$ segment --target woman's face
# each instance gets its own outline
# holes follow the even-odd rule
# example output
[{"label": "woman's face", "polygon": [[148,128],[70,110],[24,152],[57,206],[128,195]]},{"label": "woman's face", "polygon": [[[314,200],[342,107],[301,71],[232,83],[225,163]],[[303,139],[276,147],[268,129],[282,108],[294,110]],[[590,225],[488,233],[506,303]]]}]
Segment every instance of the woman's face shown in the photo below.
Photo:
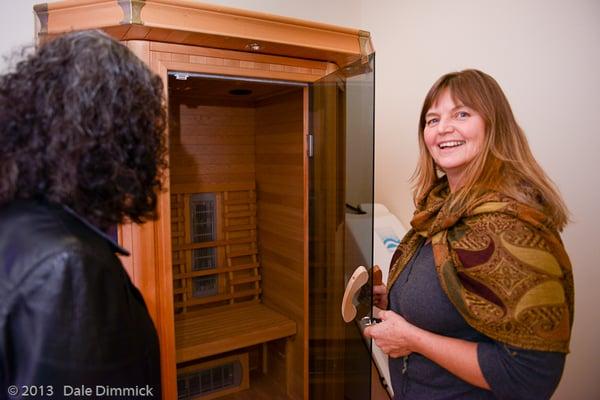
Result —
[{"label": "woman's face", "polygon": [[455,103],[449,91],[445,89],[440,95],[437,100],[427,112],[425,118],[424,140],[430,154],[438,167],[446,173],[451,190],[457,189],[460,185],[465,169],[483,149],[485,130],[485,123],[481,115],[474,110],[459,103]]}]

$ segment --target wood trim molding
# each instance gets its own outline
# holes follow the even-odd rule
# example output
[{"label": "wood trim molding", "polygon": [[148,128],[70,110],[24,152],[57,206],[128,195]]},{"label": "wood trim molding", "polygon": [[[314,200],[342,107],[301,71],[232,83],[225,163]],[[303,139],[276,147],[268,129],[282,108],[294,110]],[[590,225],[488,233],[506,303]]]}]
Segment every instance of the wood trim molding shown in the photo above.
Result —
[{"label": "wood trim molding", "polygon": [[309,196],[310,186],[309,177],[308,136],[310,133],[310,96],[309,87],[303,88],[303,184],[303,225],[304,237],[303,235],[304,246],[303,250],[304,256],[303,274],[304,278],[303,290],[304,296],[303,306],[304,314],[303,332],[304,336],[303,351],[303,379],[304,385],[303,389],[304,395],[304,399],[308,399],[310,377],[308,372],[309,370],[309,336],[310,338],[309,323],[309,262]]},{"label": "wood trim molding", "polygon": [[[180,71],[198,73],[279,80],[299,82],[314,82],[325,76],[330,68],[330,63],[275,56],[270,56],[234,51],[213,49],[194,46],[188,46],[149,42],[150,52],[155,59],[160,60],[162,66],[168,71]],[[135,43],[140,41],[131,41]]]},{"label": "wood trim molding", "polygon": [[188,0],[65,0],[60,2],[42,4],[34,7],[39,27],[36,31],[38,36],[55,35],[70,31],[97,28],[102,29],[119,40],[145,40],[194,45],[243,51],[253,51],[250,45],[257,44],[259,48],[256,53],[288,56],[333,62],[342,67],[354,62],[373,49],[368,32],[320,23],[227,7],[210,5]]},{"label": "wood trim molding", "polygon": [[[155,225],[157,260],[157,274],[156,279],[159,283],[160,288],[158,309],[161,323],[158,328],[161,339],[161,371],[164,400],[170,398],[169,394],[176,393],[177,375],[175,357],[175,345],[173,291],[171,233],[171,218],[170,195],[167,191],[160,194],[157,206],[159,213],[159,219]],[[164,65],[148,50],[151,69],[159,75],[163,81],[164,87],[168,89],[168,72]],[[169,173],[167,169],[164,178],[164,186],[169,188]],[[168,126],[165,133],[168,139]],[[168,90],[164,95],[168,97]],[[168,98],[166,99],[168,105]]]}]

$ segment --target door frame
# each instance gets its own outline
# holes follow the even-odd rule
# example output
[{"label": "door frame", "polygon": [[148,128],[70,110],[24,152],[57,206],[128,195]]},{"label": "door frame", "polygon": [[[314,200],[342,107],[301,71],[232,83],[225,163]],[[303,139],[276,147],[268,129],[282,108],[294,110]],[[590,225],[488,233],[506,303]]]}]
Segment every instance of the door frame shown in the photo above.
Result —
[{"label": "door frame", "polygon": [[[304,233],[304,321],[299,329],[302,333],[303,365],[303,398],[308,399],[309,377],[308,370],[309,330],[308,315],[309,263],[308,259],[309,243],[308,165],[309,103],[309,83],[315,81],[337,67],[330,63],[289,58],[211,49],[199,47],[134,40],[126,42],[127,46],[163,79],[166,104],[168,104],[168,76],[170,71],[238,77],[300,82],[308,84],[303,87],[303,139]],[[169,168],[164,171],[163,183],[166,190],[159,194],[157,204],[159,219],[142,225],[128,224],[119,227],[119,239],[124,246],[132,250],[133,257],[122,259],[134,282],[142,292],[159,335],[163,399],[170,399],[177,390],[177,380],[173,298],[173,276],[171,254],[171,211],[169,185]],[[169,135],[168,126],[165,135]]]}]

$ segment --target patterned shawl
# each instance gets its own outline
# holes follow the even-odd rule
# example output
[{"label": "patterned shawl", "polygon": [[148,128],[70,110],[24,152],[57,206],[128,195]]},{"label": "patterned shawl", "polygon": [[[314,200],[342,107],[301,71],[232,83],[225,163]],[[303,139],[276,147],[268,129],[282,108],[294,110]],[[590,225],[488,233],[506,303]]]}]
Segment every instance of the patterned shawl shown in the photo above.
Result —
[{"label": "patterned shawl", "polygon": [[543,213],[502,194],[490,191],[482,194],[471,208],[459,213],[449,211],[450,195],[446,179],[442,183],[432,188],[424,200],[419,204],[411,222],[412,228],[402,240],[392,259],[388,284],[388,292],[425,237],[431,239],[436,269],[441,285],[447,296],[469,325],[478,331],[496,340],[525,349],[568,353],[571,327],[573,319],[574,295],[573,279],[570,262],[557,232]]}]

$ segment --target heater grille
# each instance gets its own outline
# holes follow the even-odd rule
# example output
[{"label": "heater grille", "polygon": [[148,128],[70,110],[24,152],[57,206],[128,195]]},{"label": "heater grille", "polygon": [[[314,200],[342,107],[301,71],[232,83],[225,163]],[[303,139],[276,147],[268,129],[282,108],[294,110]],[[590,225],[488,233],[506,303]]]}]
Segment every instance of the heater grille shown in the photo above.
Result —
[{"label": "heater grille", "polygon": [[241,390],[247,387],[247,378],[243,375],[247,373],[247,354],[241,355],[213,361],[184,368],[178,374],[177,384],[179,400],[203,399],[213,398],[217,393],[224,394],[218,392],[229,392]]}]

